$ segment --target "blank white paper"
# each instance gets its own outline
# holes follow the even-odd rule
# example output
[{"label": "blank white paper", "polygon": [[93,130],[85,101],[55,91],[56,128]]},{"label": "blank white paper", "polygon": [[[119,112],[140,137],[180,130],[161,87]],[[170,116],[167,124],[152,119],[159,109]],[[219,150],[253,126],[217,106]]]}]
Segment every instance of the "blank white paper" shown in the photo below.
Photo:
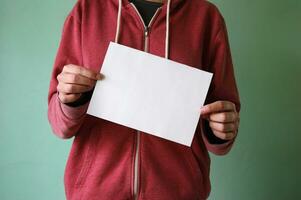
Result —
[{"label": "blank white paper", "polygon": [[193,138],[200,115],[200,110],[204,103],[212,77],[211,73],[148,53],[122,45],[110,41],[110,43],[100,72],[106,77],[102,80],[97,81],[88,109],[87,113],[94,116],[119,124],[135,129],[147,134],[151,134],[162,138],[188,146],[190,146]]}]

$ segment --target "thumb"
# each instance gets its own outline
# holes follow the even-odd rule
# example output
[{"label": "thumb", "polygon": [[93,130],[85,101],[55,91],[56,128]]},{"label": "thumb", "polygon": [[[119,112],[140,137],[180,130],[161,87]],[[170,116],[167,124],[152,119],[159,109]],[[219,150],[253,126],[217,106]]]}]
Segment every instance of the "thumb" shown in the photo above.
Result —
[{"label": "thumb", "polygon": [[201,107],[201,115],[205,117],[205,116],[209,116],[209,115],[211,112],[211,110],[209,106],[208,105],[204,105],[206,106]]},{"label": "thumb", "polygon": [[201,109],[201,118],[208,120],[209,120],[210,114],[211,113],[207,112],[204,108],[203,110],[203,106]]}]

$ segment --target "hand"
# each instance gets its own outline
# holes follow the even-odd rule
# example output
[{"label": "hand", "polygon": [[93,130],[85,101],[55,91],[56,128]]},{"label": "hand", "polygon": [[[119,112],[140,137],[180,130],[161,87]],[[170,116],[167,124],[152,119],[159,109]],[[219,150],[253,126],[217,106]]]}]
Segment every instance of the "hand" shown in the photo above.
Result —
[{"label": "hand", "polygon": [[63,103],[70,103],[75,101],[80,98],[81,94],[88,91],[92,90],[95,85],[97,80],[103,79],[103,75],[99,73],[96,73],[84,67],[79,66],[70,64],[65,66],[64,66],[62,71],[57,77],[58,82],[57,89],[58,93],[59,91],[59,100]]},{"label": "hand", "polygon": [[209,125],[211,128],[215,136],[221,139],[226,140],[230,140],[236,137],[238,130],[240,118],[239,119],[239,114],[236,110],[236,107],[234,103],[227,101],[219,101],[206,105],[201,108],[201,117],[209,121]]}]

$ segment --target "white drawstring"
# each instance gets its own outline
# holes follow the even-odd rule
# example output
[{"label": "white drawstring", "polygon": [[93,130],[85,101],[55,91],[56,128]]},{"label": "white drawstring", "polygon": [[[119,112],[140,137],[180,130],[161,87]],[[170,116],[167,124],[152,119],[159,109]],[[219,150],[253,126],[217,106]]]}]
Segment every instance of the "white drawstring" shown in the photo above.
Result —
[{"label": "white drawstring", "polygon": [[[167,4],[166,19],[166,29],[165,46],[165,58],[168,59],[169,51],[169,19],[170,18],[169,16],[171,0],[167,0]],[[119,0],[118,9],[117,21],[117,25],[115,37],[115,43],[118,43],[119,39],[120,25],[121,16],[122,0]]]},{"label": "white drawstring", "polygon": [[166,31],[165,46],[165,58],[168,59],[169,51],[169,23],[170,25],[169,21],[170,5],[171,0],[167,0],[167,4],[166,19]]},{"label": "white drawstring", "polygon": [[120,27],[121,12],[122,4],[122,0],[119,0],[118,8],[117,23],[117,28],[115,38],[115,43],[118,43],[119,38],[119,34],[120,30],[119,31]]}]

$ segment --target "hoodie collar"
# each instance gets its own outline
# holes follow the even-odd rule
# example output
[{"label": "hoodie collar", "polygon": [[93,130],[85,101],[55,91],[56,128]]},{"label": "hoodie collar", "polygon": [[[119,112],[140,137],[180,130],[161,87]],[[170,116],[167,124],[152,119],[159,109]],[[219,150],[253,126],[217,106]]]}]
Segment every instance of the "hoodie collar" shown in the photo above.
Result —
[{"label": "hoodie collar", "polygon": [[[169,57],[169,40],[170,34],[169,30],[170,22],[170,13],[172,9],[173,8],[180,2],[185,0],[163,0],[162,2],[163,4],[161,8],[164,10],[166,10],[166,25],[165,44],[165,58],[168,59]],[[120,29],[122,25],[121,18],[122,7],[129,6],[127,5],[131,3],[129,0],[114,0],[117,4],[118,8],[117,21],[115,39],[115,43],[118,43],[119,41],[119,37]]]}]

